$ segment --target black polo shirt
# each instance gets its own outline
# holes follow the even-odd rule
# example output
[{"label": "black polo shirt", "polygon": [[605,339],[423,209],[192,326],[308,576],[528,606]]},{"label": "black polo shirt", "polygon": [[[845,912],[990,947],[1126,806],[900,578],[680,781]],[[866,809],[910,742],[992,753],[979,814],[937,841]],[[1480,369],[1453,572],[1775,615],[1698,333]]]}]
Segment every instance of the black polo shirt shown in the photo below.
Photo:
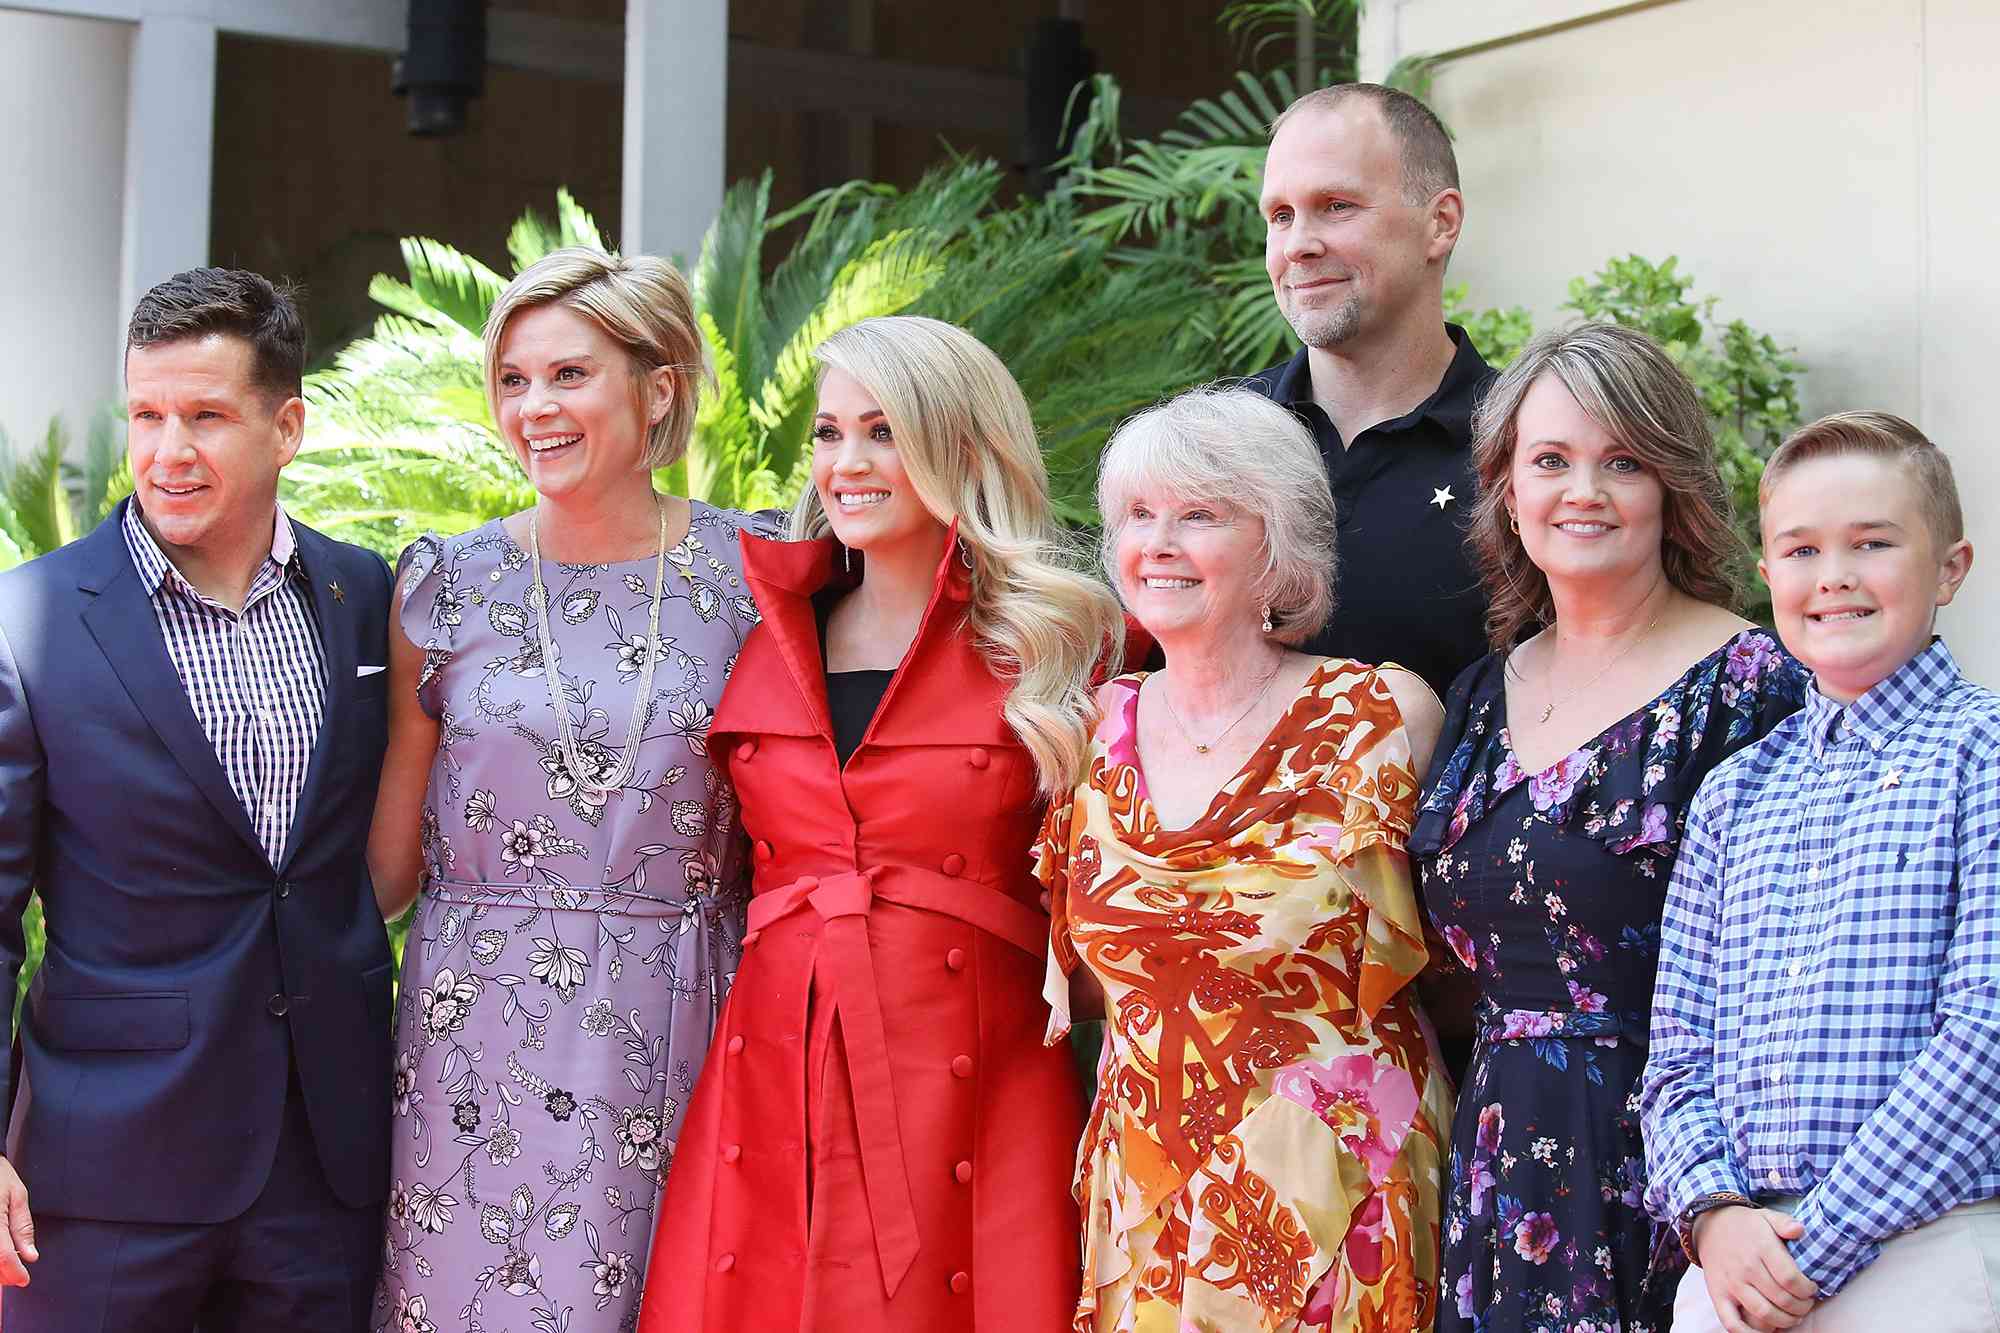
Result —
[{"label": "black polo shirt", "polygon": [[1403,665],[1423,677],[1441,698],[1460,671],[1485,654],[1485,598],[1465,535],[1475,491],[1470,440],[1472,412],[1495,376],[1460,326],[1446,325],[1457,352],[1432,396],[1408,414],[1364,430],[1347,448],[1313,397],[1307,350],[1245,381],[1244,385],[1290,408],[1314,433],[1329,473],[1337,514],[1336,606],[1329,625],[1303,647],[1306,652]]}]

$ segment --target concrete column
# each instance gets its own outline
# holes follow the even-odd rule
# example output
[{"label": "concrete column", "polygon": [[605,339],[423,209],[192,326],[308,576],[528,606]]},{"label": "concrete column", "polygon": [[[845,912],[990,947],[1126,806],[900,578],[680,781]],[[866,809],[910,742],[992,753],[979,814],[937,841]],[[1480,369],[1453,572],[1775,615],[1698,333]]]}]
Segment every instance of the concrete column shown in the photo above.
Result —
[{"label": "concrete column", "polygon": [[698,257],[702,236],[718,213],[724,188],[728,47],[728,0],[627,0],[626,31],[623,216],[617,243],[621,252],[653,254],[677,260],[684,269]]},{"label": "concrete column", "polygon": [[215,100],[217,30],[215,23],[183,16],[143,16],[132,44],[127,121],[121,267],[121,309],[128,313],[140,295],[167,276],[208,262]]},{"label": "concrete column", "polygon": [[126,85],[133,25],[17,11],[0,5],[0,123],[14,131],[0,136],[0,179],[9,182],[9,206],[0,210],[0,253],[10,257],[0,331],[0,424],[19,451],[38,443],[51,417],[62,416],[74,446],[85,437],[92,413],[121,395],[112,331],[120,327],[120,208],[127,115]]}]

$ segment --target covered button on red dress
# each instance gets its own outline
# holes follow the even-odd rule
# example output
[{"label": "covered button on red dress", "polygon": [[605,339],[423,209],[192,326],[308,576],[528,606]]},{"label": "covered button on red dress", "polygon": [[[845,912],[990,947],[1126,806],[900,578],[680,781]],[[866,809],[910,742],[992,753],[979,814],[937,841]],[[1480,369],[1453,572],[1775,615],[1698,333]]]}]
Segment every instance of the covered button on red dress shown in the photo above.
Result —
[{"label": "covered button on red dress", "polygon": [[676,1152],[655,1240],[639,1333],[734,1333],[738,1330],[1033,1332],[1066,1328],[1078,1297],[1080,1219],[1068,1186],[1081,1129],[1080,1096],[1067,1049],[1045,1049],[1041,977],[1048,930],[1029,856],[1042,813],[1032,761],[1000,714],[1007,689],[961,630],[969,587],[954,555],[942,562],[930,605],[904,664],[890,680],[859,749],[845,766],[837,760],[813,596],[842,574],[833,544],[744,540],[745,573],[765,620],[747,639],[712,726],[710,754],[724,757],[756,855],[750,922],[758,943],[746,951],[714,1040],[729,1055],[703,1070]]}]

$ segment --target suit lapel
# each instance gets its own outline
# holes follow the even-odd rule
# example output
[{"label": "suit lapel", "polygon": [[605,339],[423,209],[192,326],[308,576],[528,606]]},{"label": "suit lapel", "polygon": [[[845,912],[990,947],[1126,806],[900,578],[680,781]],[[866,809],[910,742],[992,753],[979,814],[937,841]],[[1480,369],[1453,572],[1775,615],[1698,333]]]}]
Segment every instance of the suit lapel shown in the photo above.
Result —
[{"label": "suit lapel", "polygon": [[227,778],[212,743],[195,716],[178,673],[166,649],[156,613],[124,544],[122,506],[86,540],[93,543],[91,575],[81,586],[87,598],[80,616],[138,711],[229,828],[261,857],[266,855],[247,814]]},{"label": "suit lapel", "polygon": [[317,796],[336,746],[340,744],[356,679],[357,649],[352,610],[347,605],[344,592],[336,597],[337,574],[329,544],[303,525],[293,523],[298,554],[315,610],[325,664],[326,685],[320,726],[286,843],[285,859],[287,864],[297,855],[307,823],[318,806]]}]

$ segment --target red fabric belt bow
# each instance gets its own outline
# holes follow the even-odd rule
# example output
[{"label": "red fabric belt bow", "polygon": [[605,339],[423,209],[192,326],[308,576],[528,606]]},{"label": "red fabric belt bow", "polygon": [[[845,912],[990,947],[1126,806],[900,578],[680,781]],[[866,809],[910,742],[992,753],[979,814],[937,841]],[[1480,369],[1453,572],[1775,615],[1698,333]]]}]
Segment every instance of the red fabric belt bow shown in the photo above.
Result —
[{"label": "red fabric belt bow", "polygon": [[748,909],[748,929],[758,931],[809,905],[824,922],[822,955],[842,1029],[859,1139],[864,1182],[885,1293],[892,1298],[916,1258],[920,1243],[897,1115],[888,1049],[866,920],[877,900],[960,919],[1034,956],[1040,956],[1048,937],[1047,920],[1037,910],[990,887],[911,866],[891,865],[824,878],[805,876],[782,888],[755,895]]}]

